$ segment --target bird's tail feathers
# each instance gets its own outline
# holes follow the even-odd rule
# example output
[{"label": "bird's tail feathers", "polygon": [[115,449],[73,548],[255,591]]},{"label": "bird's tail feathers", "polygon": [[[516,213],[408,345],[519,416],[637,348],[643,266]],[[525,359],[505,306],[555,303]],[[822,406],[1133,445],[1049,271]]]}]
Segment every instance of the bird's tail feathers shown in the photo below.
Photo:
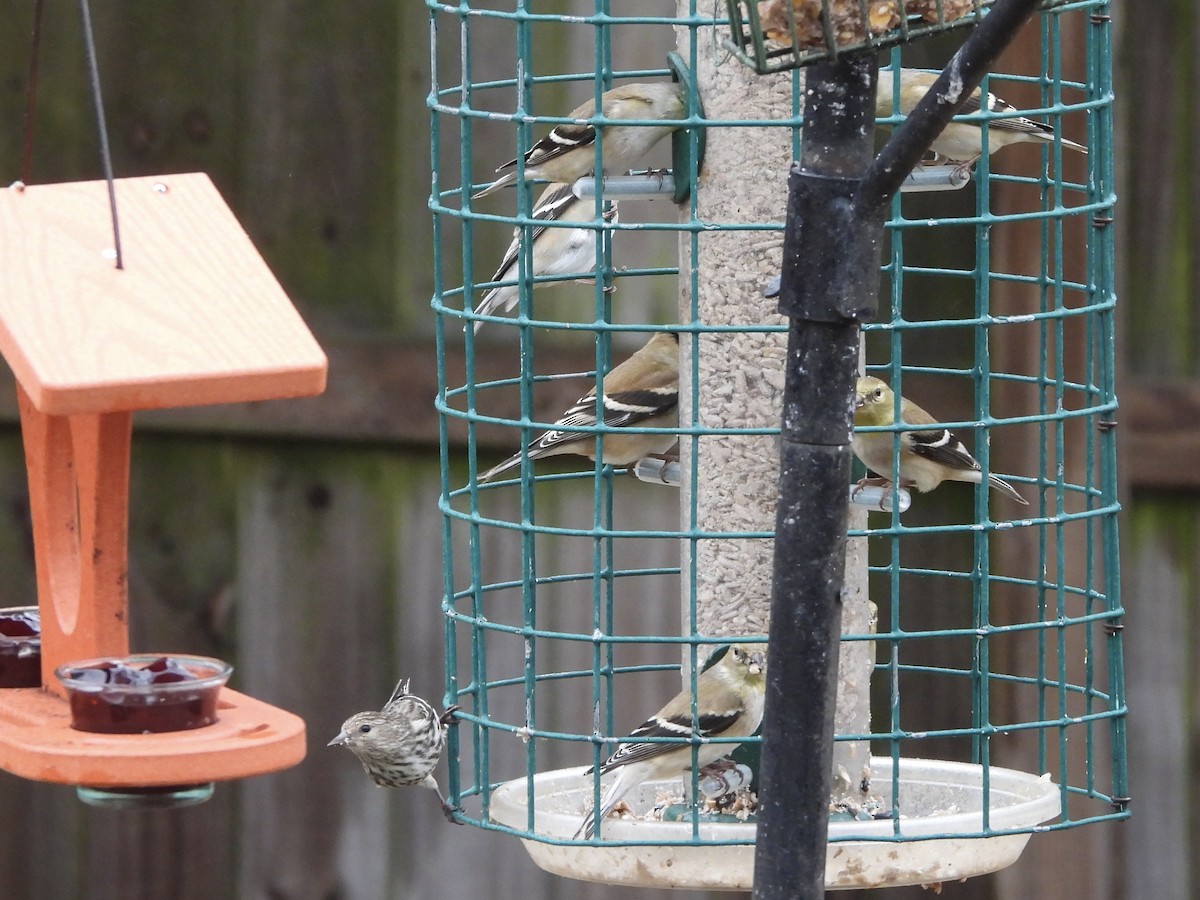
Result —
[{"label": "bird's tail feathers", "polygon": [[598,813],[589,810],[580,825],[573,839],[590,839],[595,835],[596,823],[605,819],[635,784],[640,782],[641,778],[629,767],[621,767],[616,778],[602,794]]},{"label": "bird's tail feathers", "polygon": [[471,195],[471,200],[476,200],[487,196],[505,187],[514,182],[516,177],[514,173],[507,173],[498,179],[489,186]]},{"label": "bird's tail feathers", "polygon": [[[510,312],[517,304],[519,300],[519,291],[515,286],[493,288],[474,309],[475,315],[483,315],[492,314],[498,307],[504,312]],[[485,323],[481,320],[474,322],[474,331],[476,335]]]},{"label": "bird's tail feathers", "polygon": [[519,466],[521,457],[519,453],[517,453],[478,476],[477,481],[479,483],[487,482],[498,475]]},{"label": "bird's tail feathers", "polygon": [[989,474],[988,479],[989,487],[1005,495],[1019,503],[1028,506],[1028,502],[1013,486],[1003,479],[993,474]]},{"label": "bird's tail feathers", "polygon": [[[1032,133],[1038,138],[1048,144],[1053,144],[1055,138],[1055,134],[1052,128],[1042,123],[1037,123],[1039,131]],[[1088,148],[1084,145],[1068,139],[1064,137],[1059,137],[1063,147],[1088,155]]]}]

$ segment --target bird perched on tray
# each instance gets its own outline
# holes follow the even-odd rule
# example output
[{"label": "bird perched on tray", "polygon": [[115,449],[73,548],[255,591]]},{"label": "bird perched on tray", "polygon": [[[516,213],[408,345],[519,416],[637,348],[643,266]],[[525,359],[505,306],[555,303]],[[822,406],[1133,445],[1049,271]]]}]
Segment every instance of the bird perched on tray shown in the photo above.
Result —
[{"label": "bird perched on tray", "polygon": [[409,692],[410,681],[406,679],[400,681],[381,711],[368,711],[357,713],[345,721],[340,732],[327,746],[344,746],[356,756],[377,785],[383,787],[418,785],[432,790],[437,794],[444,813],[451,822],[455,809],[446,802],[432,773],[439,761],[445,742],[446,727],[458,707],[454,705],[439,715],[429,703]]},{"label": "bird perched on tray", "polygon": [[[1020,115],[1018,110],[989,91],[986,97],[986,112],[1013,117],[987,120],[988,156],[1007,145],[1025,142],[1050,144],[1056,140],[1053,126]],[[980,123],[951,121],[933,141],[931,149],[938,157],[957,163],[961,169],[967,169],[982,156],[982,137]],[[905,116],[911,114],[940,74],[907,69],[901,69],[899,92],[899,113]],[[877,88],[875,114],[878,118],[893,116],[894,72],[887,68],[879,70]],[[981,91],[977,87],[957,114],[962,115],[980,112],[985,107]],[[1062,146],[1086,154],[1087,147],[1065,138],[1060,138]]]},{"label": "bird perched on tray", "polygon": [[[528,445],[526,453],[530,460],[565,454],[575,454],[594,460],[597,446],[594,432],[561,430],[560,426],[595,426],[599,423],[612,430],[628,427],[671,428],[678,424],[678,335],[673,332],[660,332],[651,337],[640,349],[604,376],[602,396],[598,400],[595,387],[576,402],[555,422],[555,427],[541,435]],[[605,432],[603,436],[603,463],[614,466],[628,465],[640,459],[665,453],[678,439],[671,433],[623,433]],[[481,474],[477,481],[484,482],[520,465],[520,452]]]},{"label": "bird perched on tray", "polygon": [[[979,484],[982,480],[981,466],[951,431],[944,428],[926,411],[909,400],[901,398],[901,421],[906,425],[929,426],[928,430],[899,432],[899,478],[863,479],[859,486],[872,481],[882,484],[898,482],[902,487],[914,487],[921,492],[931,491],[946,480]],[[895,424],[895,395],[886,383],[874,376],[862,376],[857,381],[855,394],[854,425],[862,427],[885,427]],[[893,432],[854,433],[852,440],[853,452],[867,468],[877,473],[891,473],[893,461]],[[1024,505],[1029,504],[1007,481],[989,473],[987,486]]]},{"label": "bird perched on tray", "polygon": [[[605,119],[662,122],[654,125],[634,125],[614,124],[602,125],[603,173],[614,173],[629,169],[661,139],[679,127],[679,123],[670,121],[684,116],[684,100],[681,86],[672,82],[626,84],[612,88],[601,96],[601,114]],[[524,177],[528,180],[536,179],[569,184],[594,171],[597,127],[584,121],[595,116],[595,102],[593,98],[573,110],[565,117],[576,121],[558,125],[531,147],[525,155]],[[473,195],[472,200],[484,197],[516,181],[517,176],[514,170],[505,174],[489,186]],[[516,166],[515,158],[497,168],[498,173]]]},{"label": "bird perched on tray", "polygon": [[[529,229],[532,242],[531,276],[563,276],[593,272],[596,262],[597,228],[573,228],[539,224]],[[544,223],[560,222],[591,223],[595,221],[595,202],[593,198],[578,199],[567,184],[550,184],[534,205],[532,218]],[[515,307],[519,299],[519,285],[513,284],[492,288],[473,311],[480,315],[489,314],[498,309],[507,313]],[[519,274],[522,227],[516,227],[512,241],[491,281],[516,280]],[[617,222],[617,207],[613,204],[603,214],[603,222]],[[485,322],[476,320],[474,329],[476,334]],[[546,283],[534,281],[532,285],[536,289]]]},{"label": "bird perched on tray", "polygon": [[[574,837],[592,838],[597,822],[603,820],[629,791],[646,781],[672,777],[690,770],[693,762],[691,738],[745,738],[753,734],[761,724],[765,701],[766,646],[762,644],[731,645],[725,655],[696,679],[696,720],[693,724],[691,691],[682,691],[634,731],[600,768],[601,775],[616,771],[618,776],[602,793],[599,810],[586,814]],[[701,743],[696,749],[697,766],[703,767],[732,752],[738,743]],[[684,738],[680,743],[644,742],[645,738]]]}]

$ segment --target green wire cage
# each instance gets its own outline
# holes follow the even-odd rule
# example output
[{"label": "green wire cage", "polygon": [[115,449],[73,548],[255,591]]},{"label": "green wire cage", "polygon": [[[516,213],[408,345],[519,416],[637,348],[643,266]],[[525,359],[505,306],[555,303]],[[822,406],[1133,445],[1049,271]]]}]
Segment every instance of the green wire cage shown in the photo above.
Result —
[{"label": "green wire cage", "polygon": [[[804,75],[794,46],[766,66],[754,56],[761,3],[661,2],[628,16],[606,0],[583,0],[554,15],[520,0],[505,10],[430,1],[432,192],[441,435],[446,701],[462,707],[449,737],[450,789],[462,822],[521,838],[539,866],[577,878],[659,886],[747,889],[753,875],[753,806],[728,778],[714,790],[702,772],[644,786],[594,839],[574,836],[602,789],[596,768],[645,717],[694,680],[721,645],[766,635],[786,323],[762,289],[779,272],[788,167],[800,150]],[[934,882],[992,871],[1014,861],[1031,834],[1127,816],[1115,461],[1112,91],[1108,2],[1048,3],[1022,33],[1022,74],[988,76],[983,85],[1052,130],[1050,139],[978,159],[966,190],[961,166],[922,166],[910,180],[915,194],[897,195],[888,215],[878,321],[864,326],[862,365],[961,435],[985,473],[1002,472],[1031,504],[1025,508],[976,486],[948,482],[926,497],[900,489],[854,497],[848,561],[828,882],[832,888]],[[538,215],[542,184],[525,181],[524,154],[553,127],[580,123],[565,111],[627,83],[678,83],[677,129],[623,177],[572,183],[585,214],[557,223]],[[582,452],[601,460],[614,434],[678,435],[678,461],[611,465],[579,455],[533,460],[522,448],[556,424],[561,413],[650,337],[668,330],[679,334],[679,422],[619,428],[567,422]],[[937,69],[959,31],[880,53],[881,66]],[[572,268],[548,273],[532,252],[537,236],[569,228],[583,250]],[[896,41],[959,25],[938,0],[935,20],[906,21]],[[516,157],[516,185],[477,200],[495,166]],[[496,288],[513,290],[511,313],[472,311]],[[958,118],[987,132],[1015,112],[985,109]],[[589,113],[581,120],[596,126],[595,164],[616,121]],[[519,451],[518,463],[500,478],[479,479],[492,463]],[[746,739],[735,757],[755,771],[756,738]],[[886,426],[898,464],[904,426]],[[972,2],[964,20],[987,16],[987,3]],[[489,279],[511,238],[511,263]],[[880,141],[902,117],[879,118]]]}]

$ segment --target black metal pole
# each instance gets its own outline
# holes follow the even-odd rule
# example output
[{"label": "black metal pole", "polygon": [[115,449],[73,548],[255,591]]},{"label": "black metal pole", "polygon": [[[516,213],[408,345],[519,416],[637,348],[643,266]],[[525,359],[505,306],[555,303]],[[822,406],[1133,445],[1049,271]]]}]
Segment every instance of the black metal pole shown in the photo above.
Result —
[{"label": "black metal pole", "polygon": [[855,53],[809,67],[806,79],[805,121],[800,163],[791,170],[779,308],[790,320],[783,416],[766,697],[754,885],[755,900],[815,900],[823,898],[848,504],[846,498],[851,463],[852,399],[858,364],[860,322],[875,317],[884,206],[1036,6],[1039,0],[997,0],[919,105],[872,163],[874,102],[877,76],[873,53]]},{"label": "black metal pole", "polygon": [[811,900],[823,897],[839,636],[851,458],[852,394],[858,367],[859,321],[873,316],[878,288],[881,226],[861,222],[853,204],[861,178],[872,160],[876,71],[873,53],[860,53],[812,66],[807,73],[801,160],[791,173],[779,309],[791,318],[785,384],[766,704],[753,896],[758,900]]}]

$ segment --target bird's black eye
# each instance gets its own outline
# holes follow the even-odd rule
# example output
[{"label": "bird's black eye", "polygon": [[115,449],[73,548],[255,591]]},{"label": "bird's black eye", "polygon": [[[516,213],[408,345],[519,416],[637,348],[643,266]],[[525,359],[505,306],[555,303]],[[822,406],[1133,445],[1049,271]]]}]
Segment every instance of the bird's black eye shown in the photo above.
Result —
[{"label": "bird's black eye", "polygon": [[875,399],[881,399],[883,393],[881,388],[877,388],[873,391]]},{"label": "bird's black eye", "polygon": [[371,730],[371,726],[368,724],[362,724],[359,729],[361,733],[369,733]]}]

